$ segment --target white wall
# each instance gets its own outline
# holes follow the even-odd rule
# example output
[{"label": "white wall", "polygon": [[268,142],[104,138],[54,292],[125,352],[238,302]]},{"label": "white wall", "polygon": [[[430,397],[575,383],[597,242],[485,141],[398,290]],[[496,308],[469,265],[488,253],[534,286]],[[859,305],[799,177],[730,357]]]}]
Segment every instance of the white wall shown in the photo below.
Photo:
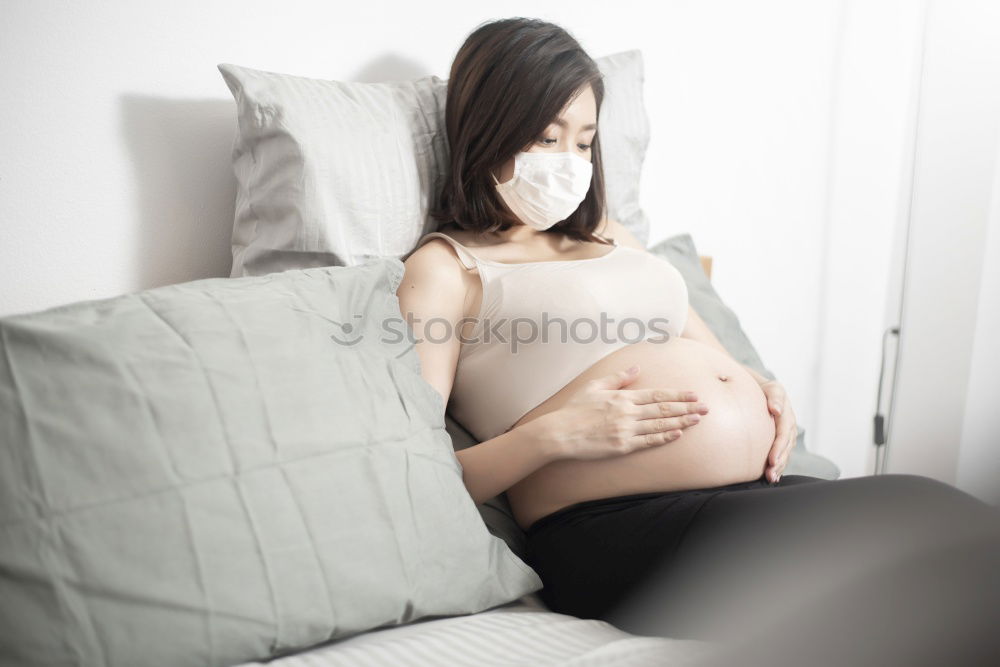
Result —
[{"label": "white wall", "polygon": [[842,39],[834,93],[828,201],[819,242],[819,321],[815,359],[817,393],[815,430],[806,436],[809,448],[838,462],[844,477],[872,474],[873,426],[886,302],[897,296],[902,286],[894,281],[901,273],[892,260],[893,249],[903,247],[899,234],[909,213],[910,185],[917,111],[925,3],[902,0],[894,2],[847,2],[841,24]]},{"label": "white wall", "polygon": [[984,253],[990,242],[991,209],[995,206],[1000,137],[1000,5],[989,0],[932,3],[928,21],[915,150],[908,261],[903,295],[899,362],[889,430],[887,471],[921,474],[955,484],[995,501],[1000,490],[1000,430],[993,415],[997,407],[987,408],[997,397],[995,337],[997,310],[996,266],[986,264],[987,258],[995,260],[996,252]]},{"label": "white wall", "polygon": [[[996,169],[993,183],[988,225],[984,244],[983,268],[976,311],[976,323],[970,361],[969,383],[967,389],[956,485],[992,504],[1000,506],[1000,412],[996,403],[1000,395],[1000,356],[995,347],[1000,338],[1000,169]],[[996,159],[1000,164],[1000,141],[996,149]]]},{"label": "white wall", "polygon": [[877,370],[878,333],[906,150],[906,122],[920,4],[899,0],[783,0],[646,3],[633,0],[479,3],[455,0],[433,4],[376,1],[354,3],[199,0],[70,3],[5,0],[0,28],[0,152],[0,316],[230,272],[229,240],[235,191],[229,157],[235,126],[233,102],[215,66],[220,61],[314,77],[367,81],[447,74],[452,57],[467,34],[481,21],[499,16],[534,16],[558,22],[572,32],[594,56],[640,47],[647,61],[646,99],[653,135],[643,182],[643,203],[652,221],[651,243],[688,230],[702,253],[715,257],[713,282],[737,313],[768,366],[786,384],[810,448],[834,459],[847,475],[865,474]]}]

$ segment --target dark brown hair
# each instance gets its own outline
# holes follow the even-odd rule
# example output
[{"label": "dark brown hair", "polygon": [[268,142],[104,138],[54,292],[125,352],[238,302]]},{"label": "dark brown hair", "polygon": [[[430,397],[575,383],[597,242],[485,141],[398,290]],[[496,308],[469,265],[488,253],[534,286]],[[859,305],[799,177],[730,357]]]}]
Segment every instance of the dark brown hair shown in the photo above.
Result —
[{"label": "dark brown hair", "polygon": [[[581,89],[590,83],[595,96],[599,118],[604,92],[603,78],[596,64],[566,30],[554,24],[535,19],[515,17],[483,23],[470,34],[455,56],[448,81],[445,119],[450,158],[444,183],[430,215],[441,224],[451,222],[464,229],[481,233],[506,230],[520,222],[498,195],[490,173],[535,141]],[[606,200],[598,129],[591,144],[592,182],[586,197],[570,216],[549,229],[584,242],[599,240],[592,234],[605,215]]]}]

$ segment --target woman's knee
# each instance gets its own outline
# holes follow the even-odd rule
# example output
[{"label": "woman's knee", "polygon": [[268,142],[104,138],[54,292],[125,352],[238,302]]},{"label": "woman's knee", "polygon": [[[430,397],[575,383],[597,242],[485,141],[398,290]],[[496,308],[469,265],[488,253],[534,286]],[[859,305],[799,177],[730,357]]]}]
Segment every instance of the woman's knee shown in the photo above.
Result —
[{"label": "woman's knee", "polygon": [[952,485],[933,478],[917,474],[894,473],[863,478],[857,493],[866,502],[871,503],[874,510],[901,514],[918,526],[934,525],[938,529],[949,530],[962,524],[983,522],[987,525],[1000,519],[1000,511]]}]

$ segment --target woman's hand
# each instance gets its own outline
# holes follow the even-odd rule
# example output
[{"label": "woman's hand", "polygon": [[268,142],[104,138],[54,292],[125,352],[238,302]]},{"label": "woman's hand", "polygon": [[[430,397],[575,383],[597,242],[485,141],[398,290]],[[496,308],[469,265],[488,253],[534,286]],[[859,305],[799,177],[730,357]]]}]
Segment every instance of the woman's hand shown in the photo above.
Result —
[{"label": "woman's hand", "polygon": [[765,473],[770,481],[777,482],[787,464],[788,456],[796,443],[797,433],[797,427],[795,415],[784,387],[777,380],[771,380],[760,384],[766,398],[769,412],[774,416],[776,423],[775,438],[768,455]]},{"label": "woman's hand", "polygon": [[591,379],[561,407],[540,417],[548,434],[557,441],[562,458],[592,460],[618,456],[671,442],[680,437],[683,429],[699,422],[701,414],[708,413],[708,407],[697,402],[697,396],[692,392],[669,389],[653,389],[631,390],[621,388],[633,382],[639,375],[638,365],[601,378]]}]

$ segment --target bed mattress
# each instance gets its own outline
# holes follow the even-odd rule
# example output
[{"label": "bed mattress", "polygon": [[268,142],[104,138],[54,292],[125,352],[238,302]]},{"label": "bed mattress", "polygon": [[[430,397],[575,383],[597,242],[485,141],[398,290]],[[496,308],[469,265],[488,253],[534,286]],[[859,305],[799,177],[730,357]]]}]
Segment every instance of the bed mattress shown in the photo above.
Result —
[{"label": "bed mattress", "polygon": [[549,611],[534,593],[512,602],[476,614],[419,620],[405,625],[378,629],[262,662],[241,663],[238,667],[265,665],[272,667],[362,667],[366,666],[515,665],[695,665],[708,657],[713,645],[704,641],[635,636],[623,631],[604,621],[578,618]]}]

